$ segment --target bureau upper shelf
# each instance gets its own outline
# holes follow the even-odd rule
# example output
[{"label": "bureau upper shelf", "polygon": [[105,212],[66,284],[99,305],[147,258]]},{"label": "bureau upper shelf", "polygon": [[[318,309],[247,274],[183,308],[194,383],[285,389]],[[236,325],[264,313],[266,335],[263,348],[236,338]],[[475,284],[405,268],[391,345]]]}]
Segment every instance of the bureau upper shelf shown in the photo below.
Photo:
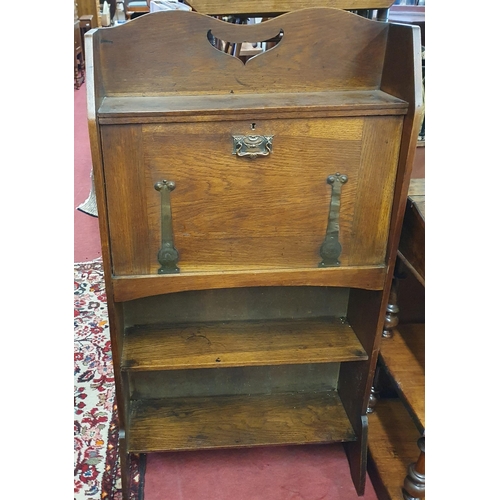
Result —
[{"label": "bureau upper shelf", "polygon": [[204,117],[225,116],[237,113],[260,114],[282,114],[303,112],[324,113],[334,116],[353,115],[399,115],[407,113],[408,103],[379,90],[353,90],[349,91],[333,91],[290,93],[249,93],[209,95],[176,95],[148,96],[134,95],[130,96],[118,95],[104,98],[98,110],[99,123],[114,123],[118,122],[133,123],[135,119],[143,123],[145,118],[164,120],[167,117],[188,117],[192,120],[200,120]]},{"label": "bureau upper shelf", "polygon": [[260,366],[272,364],[298,364],[314,362],[318,363],[366,360],[367,355],[353,330],[346,320],[329,317],[322,318],[237,321],[226,321],[180,324],[141,325],[128,328],[125,333],[122,360],[122,368],[132,370],[160,370],[246,366]]}]

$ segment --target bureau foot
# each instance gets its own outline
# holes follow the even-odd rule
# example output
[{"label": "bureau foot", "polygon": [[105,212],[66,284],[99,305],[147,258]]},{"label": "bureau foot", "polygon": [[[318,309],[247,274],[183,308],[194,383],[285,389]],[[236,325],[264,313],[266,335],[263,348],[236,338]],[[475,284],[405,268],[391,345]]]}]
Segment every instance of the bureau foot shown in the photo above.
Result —
[{"label": "bureau foot", "polygon": [[367,409],[367,413],[369,414],[374,412],[374,409],[376,404],[378,400],[378,392],[376,391],[374,386],[372,386],[368,403]]},{"label": "bureau foot", "polygon": [[425,438],[423,437],[418,440],[418,445],[421,452],[417,462],[412,464],[408,468],[408,473],[405,479],[402,491],[404,500],[414,500],[423,499],[425,496]]},{"label": "bureau foot", "polygon": [[378,385],[378,381],[380,370],[380,366],[377,366],[375,372],[372,388],[371,389],[367,407],[367,413],[369,414],[374,412],[375,406],[377,404],[379,396],[379,392],[377,389]]},{"label": "bureau foot", "polygon": [[119,432],[119,444],[120,466],[121,474],[122,496],[122,500],[129,500],[130,490],[130,458],[127,449],[125,435],[125,431],[121,430]]},{"label": "bureau foot", "polygon": [[400,279],[404,277],[401,270],[402,264],[398,258],[396,264],[392,281],[388,304],[386,310],[386,314],[382,336],[384,338],[393,338],[393,330],[399,323],[399,319],[398,315],[399,311],[398,301],[399,283]]}]

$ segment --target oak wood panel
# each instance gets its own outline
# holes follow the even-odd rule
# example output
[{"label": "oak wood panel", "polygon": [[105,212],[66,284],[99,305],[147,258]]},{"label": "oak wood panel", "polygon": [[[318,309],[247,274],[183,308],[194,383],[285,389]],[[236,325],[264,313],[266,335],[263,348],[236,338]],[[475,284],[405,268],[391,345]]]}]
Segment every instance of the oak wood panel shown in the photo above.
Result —
[{"label": "oak wood panel", "polygon": [[[171,197],[175,243],[180,255],[179,266],[182,271],[206,270],[212,268],[230,270],[245,265],[256,268],[316,267],[320,260],[319,251],[325,235],[328,217],[331,189],[326,180],[329,175],[338,171],[349,174],[349,182],[343,187],[341,207],[341,240],[344,244],[344,264],[348,265],[349,241],[342,234],[349,234],[353,195],[355,191],[363,120],[359,118],[309,121],[305,120],[255,120],[252,132],[252,122],[198,123],[188,125],[176,124],[144,126],[145,176],[150,186],[164,178],[175,180],[177,186]],[[232,135],[251,134],[274,135],[272,152],[269,156],[253,160],[232,155]],[[148,201],[151,250],[149,265],[143,272],[156,273],[156,252],[160,244],[158,231],[159,207],[158,193],[151,189],[144,194]],[[314,155],[305,154],[310,148]]]},{"label": "oak wood panel", "polygon": [[407,404],[420,430],[423,431],[425,427],[425,324],[405,324],[397,327],[392,338],[382,339],[380,354],[381,360],[393,380],[400,396]]},{"label": "oak wood panel", "polygon": [[[405,209],[407,195],[411,178],[411,171],[414,161],[417,142],[423,117],[423,93],[420,34],[418,26],[390,24],[386,50],[386,54],[380,89],[409,103],[408,114],[404,117],[398,166],[394,192],[387,260],[389,267],[388,280],[392,280]],[[383,302],[384,308],[388,300],[390,288],[390,281],[386,287],[386,296]]]},{"label": "oak wood panel", "polygon": [[[114,274],[154,274],[158,271],[157,254],[160,247],[160,195],[154,188],[155,183],[164,179],[176,181],[176,188],[171,198],[175,245],[180,255],[179,263],[180,271],[235,270],[244,265],[254,269],[318,266],[319,252],[326,231],[331,193],[326,177],[336,172],[346,174],[349,180],[342,188],[340,215],[340,241],[343,247],[341,265],[381,264],[384,260],[389,221],[389,211],[398,143],[380,138],[399,134],[400,117],[303,120],[258,120],[251,122],[240,122],[143,125],[143,144],[123,137],[114,141],[114,156],[108,153],[109,175],[114,183],[108,196],[111,204],[116,207],[120,196],[128,201],[125,215],[110,213]],[[246,133],[274,134],[272,155],[254,160],[232,156],[232,135]],[[104,126],[107,136],[125,134],[130,130],[122,126]],[[116,144],[128,143],[133,150],[127,156]],[[358,169],[362,174],[362,185],[358,185]],[[143,217],[147,209],[147,235]],[[304,154],[305,148],[314,151],[314,155]],[[142,228],[141,234],[135,230],[136,225]],[[377,147],[378,155],[370,154]],[[120,216],[119,225],[113,220]],[[143,158],[136,157],[144,150]],[[143,167],[143,178],[138,178]],[[372,196],[363,196],[367,190]],[[133,268],[130,263],[133,254]]]},{"label": "oak wood panel", "polygon": [[276,365],[205,369],[153,371],[125,371],[130,379],[130,399],[151,399],[239,395],[243,394],[265,395],[288,392],[312,393],[336,390],[340,363],[308,363],[295,365]]},{"label": "oak wood panel", "polygon": [[267,395],[235,396],[221,396],[206,398],[187,398],[132,401],[131,416],[131,429],[128,447],[128,452],[159,451],[275,445],[285,445],[308,443],[327,443],[352,440],[356,439],[337,394],[333,391],[313,394],[288,393]]},{"label": "oak wood panel", "polygon": [[166,276],[155,275],[141,276],[113,277],[113,300],[120,302],[132,300],[144,297],[190,290],[215,289],[238,287],[269,286],[332,286],[362,288],[374,290],[381,289],[385,280],[386,270],[385,266],[364,267],[312,269],[277,270],[247,270],[228,272],[207,272],[179,274]]},{"label": "oak wood panel", "polygon": [[269,320],[288,318],[301,319],[323,317],[346,317],[350,289],[338,287],[286,286],[264,286],[260,287],[231,288],[210,290],[195,290],[143,298],[123,303],[123,310],[125,327],[148,324],[226,321]]},{"label": "oak wood panel", "polygon": [[287,364],[318,363],[344,361],[366,360],[367,356],[351,327],[339,318],[328,318],[275,320],[261,321],[242,321],[153,325],[139,325],[126,329],[124,339],[125,343],[122,356],[122,369],[137,370],[173,370],[178,369]]},{"label": "oak wood panel", "polygon": [[269,93],[190,96],[181,95],[132,97],[128,96],[112,97],[105,97],[98,111],[100,123],[109,123],[114,118],[140,120],[141,124],[148,121],[144,118],[156,117],[163,121],[175,121],[186,115],[190,121],[199,120],[203,117],[211,120],[234,119],[235,113],[239,117],[243,113],[261,116],[265,114],[275,115],[279,113],[288,114],[291,118],[300,117],[303,112],[335,112],[339,114],[355,113],[364,115],[379,114],[404,114],[408,106],[406,102],[378,90],[361,91],[351,90],[347,91],[334,91],[291,93]]},{"label": "oak wood panel", "polygon": [[356,197],[354,218],[351,235],[351,248],[349,258],[349,262],[354,265],[361,265],[380,263],[385,259],[395,181],[399,151],[399,142],[402,126],[402,119],[394,117],[374,118],[365,119],[359,176]]},{"label": "oak wood panel", "polygon": [[402,402],[396,399],[382,399],[376,404],[374,412],[369,415],[368,452],[368,471],[377,496],[381,500],[399,500],[403,498],[401,490],[408,466],[419,458],[419,449],[417,444],[420,434],[412,422]]},{"label": "oak wood panel", "polygon": [[[222,0],[190,0],[185,2],[192,7],[195,11],[206,14],[217,15],[245,14],[264,15],[274,15],[301,9],[310,5],[301,0],[265,0],[257,3],[253,0],[233,0],[229,2]],[[394,0],[318,0],[313,4],[318,7],[332,7],[340,9],[352,10],[365,9],[378,9],[389,8],[394,2]]]},{"label": "oak wood panel", "polygon": [[[378,89],[384,61],[384,53],[388,27],[387,23],[378,23],[344,11],[330,8],[312,8],[288,13],[257,25],[235,25],[192,12],[176,11],[160,12],[140,17],[128,23],[99,31],[97,41],[102,61],[101,77],[107,96],[128,95],[204,94],[257,93],[265,91],[290,92],[356,89],[361,90]],[[209,30],[216,38],[233,42],[254,42],[267,40],[284,31],[283,39],[277,46],[252,58],[245,64],[239,59],[218,50],[211,45],[207,37]]]},{"label": "oak wood panel", "polygon": [[[104,174],[100,130],[96,114],[97,110],[103,99],[103,90],[99,78],[94,72],[94,64],[98,67],[100,63],[99,54],[94,51],[93,38],[96,30],[91,30],[85,35],[86,51],[87,83],[86,82],[89,136],[92,161],[93,179],[99,216],[98,220],[102,255],[107,304],[113,367],[114,373],[120,374],[120,357],[115,353],[120,353],[123,345],[122,336],[117,333],[123,330],[123,312],[122,305],[109,299],[113,294],[111,277],[112,273],[106,198],[106,192],[104,186]],[[124,431],[127,426],[128,408],[127,389],[122,376],[115,376],[115,389],[119,429]],[[124,479],[128,476],[127,471],[123,471]]]},{"label": "oak wood panel", "polygon": [[[145,198],[137,194],[143,193],[146,189],[143,171],[143,160],[141,127],[136,125],[119,125],[119,132],[108,127],[101,127],[102,145],[102,152],[104,164],[104,180],[106,188],[108,221],[111,246],[113,273],[137,274],[143,270],[141,263],[148,259],[150,252],[149,248],[148,227],[143,223],[147,216],[147,208]],[[120,244],[124,235],[128,235],[127,244]],[[115,242],[120,246],[118,252]]]}]

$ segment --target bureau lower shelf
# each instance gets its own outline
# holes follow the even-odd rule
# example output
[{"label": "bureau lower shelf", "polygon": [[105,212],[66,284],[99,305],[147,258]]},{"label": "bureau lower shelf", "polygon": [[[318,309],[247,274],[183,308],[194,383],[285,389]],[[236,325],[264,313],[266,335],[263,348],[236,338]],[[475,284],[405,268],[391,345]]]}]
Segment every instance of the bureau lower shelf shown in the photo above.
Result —
[{"label": "bureau lower shelf", "polygon": [[356,436],[352,428],[336,390],[315,393],[286,393],[266,395],[243,395],[182,398],[173,398],[131,401],[128,451],[136,453],[150,451],[175,451],[201,449],[274,445],[286,445],[310,443],[327,443],[356,440]]}]

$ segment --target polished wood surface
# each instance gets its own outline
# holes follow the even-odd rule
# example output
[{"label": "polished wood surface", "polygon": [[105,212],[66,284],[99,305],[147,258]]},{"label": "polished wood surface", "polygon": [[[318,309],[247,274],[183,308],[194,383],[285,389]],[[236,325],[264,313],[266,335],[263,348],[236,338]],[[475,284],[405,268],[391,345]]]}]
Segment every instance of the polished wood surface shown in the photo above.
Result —
[{"label": "polished wood surface", "polygon": [[[175,180],[176,187],[171,196],[173,230],[176,247],[180,255],[178,265],[183,273],[217,270],[316,268],[321,260],[319,253],[325,235],[332,188],[325,181],[336,170],[349,177],[343,189],[340,213],[340,240],[343,248],[341,266],[383,265],[385,259],[394,181],[399,150],[398,141],[381,142],[378,136],[399,137],[402,120],[398,117],[385,117],[276,120],[255,120],[255,128],[261,135],[274,135],[272,155],[252,160],[232,155],[232,136],[250,131],[252,124],[236,121],[191,124],[127,125],[102,127],[104,161],[107,166],[107,194],[114,275],[158,274],[157,254],[161,245],[159,227],[161,198],[153,186],[162,179]],[[313,156],[303,154],[304,148],[314,151]],[[180,141],[177,137],[187,137],[189,146]],[[209,152],[212,161],[206,162],[204,151]],[[370,190],[371,197],[359,195]]]},{"label": "polished wood surface", "polygon": [[[398,500],[403,499],[403,488],[405,489],[404,498],[413,499],[425,497],[425,454],[422,435],[425,431],[425,323],[399,323],[398,293],[400,281],[403,285],[405,273],[410,273],[416,283],[421,289],[425,284],[425,179],[412,179],[410,183],[398,254],[398,266],[393,279],[385,326],[386,338],[382,339],[379,356],[380,367],[388,374],[391,386],[399,394],[399,399],[394,401],[381,400],[376,403],[370,416],[369,454],[371,458],[369,470],[376,491],[381,499]],[[385,441],[391,444],[394,448],[384,446]]]},{"label": "polished wood surface", "polygon": [[162,451],[253,446],[286,445],[309,443],[327,443],[357,439],[337,395],[334,391],[312,394],[286,393],[267,395],[247,395],[157,400],[139,400],[132,402],[130,431],[129,452]]},{"label": "polished wood surface", "polygon": [[409,193],[399,248],[399,256],[423,286],[425,286],[425,183],[425,179],[412,179],[410,186]]},{"label": "polished wood surface", "polygon": [[243,94],[190,96],[180,95],[134,97],[105,97],[98,111],[101,124],[156,123],[187,121],[210,121],[227,119],[232,115],[239,118],[242,116],[269,113],[270,118],[302,117],[327,116],[345,116],[347,111],[350,116],[389,115],[405,114],[408,107],[407,103],[378,90],[340,91],[325,91],[293,93],[284,92],[275,94]]},{"label": "polished wood surface", "polygon": [[168,280],[159,275],[151,275],[145,276],[135,275],[112,278],[114,301],[121,302],[157,295],[192,290],[236,288],[262,286],[331,286],[361,288],[372,290],[379,290],[383,289],[387,271],[385,266],[353,266],[346,268],[327,268],[323,269],[307,268],[274,270],[250,269],[245,269],[221,272],[217,271],[189,273],[168,276]]},{"label": "polished wood surface", "polygon": [[195,368],[208,368],[236,366],[248,366],[366,360],[367,356],[351,327],[347,323],[334,318],[319,319],[216,322],[168,325],[152,325],[131,327],[125,331],[122,367],[131,370],[165,370]]},{"label": "polished wood surface", "polygon": [[375,411],[369,415],[369,433],[368,437],[369,453],[368,466],[372,482],[380,500],[402,500],[402,485],[409,465],[417,460],[419,456],[419,450],[416,443],[420,436],[403,404],[400,400],[385,399],[378,402]]},{"label": "polished wood surface", "polygon": [[425,425],[425,324],[404,324],[397,327],[392,338],[386,339],[382,342],[380,353],[382,362],[392,378],[400,396],[406,403],[420,431],[423,432]]},{"label": "polished wood surface", "polygon": [[[354,14],[333,9],[312,8],[301,11],[301,15],[291,12],[257,25],[235,25],[192,12],[178,11],[160,12],[143,16],[112,29],[96,31],[94,44],[101,60],[100,79],[107,96],[157,96],[174,94],[195,95],[211,94],[216,95],[267,93],[272,89],[272,93],[343,90],[371,90],[380,88],[380,76],[384,67],[385,45],[389,28],[389,24],[370,21]],[[286,34],[276,47],[252,58],[245,64],[240,60],[213,47],[206,36],[209,31],[218,38],[235,42],[267,40],[282,31]],[[336,64],[324,64],[323,61],[343,61]],[[355,37],[349,35],[350,28],[356,31]],[[314,39],[314,44],[302,41]]]},{"label": "polished wood surface", "polygon": [[[89,123],[104,264],[121,436],[120,448],[124,489],[128,485],[127,452],[344,441],[354,486],[362,496],[366,477],[368,428],[367,409],[403,217],[422,106],[418,28],[377,22],[340,10],[316,7],[274,18],[259,25],[239,26],[192,12],[171,11],[142,16],[123,25],[86,33],[89,62]],[[159,274],[158,251],[168,224],[162,224],[161,198],[154,184],[175,181],[175,186],[163,211],[173,228],[173,242],[179,254],[179,274]],[[209,41],[210,36],[235,43],[269,40],[282,31],[284,36],[273,48],[245,62],[218,50]],[[273,135],[273,153],[253,159],[233,155],[233,135]],[[321,268],[320,246],[337,231],[342,248],[339,265]],[[339,172],[348,178],[336,192],[326,180]],[[347,325],[328,327],[320,317],[345,318]],[[259,289],[277,287],[272,295]],[[233,290],[235,298],[220,303]],[[300,300],[309,287],[309,299]]]}]

